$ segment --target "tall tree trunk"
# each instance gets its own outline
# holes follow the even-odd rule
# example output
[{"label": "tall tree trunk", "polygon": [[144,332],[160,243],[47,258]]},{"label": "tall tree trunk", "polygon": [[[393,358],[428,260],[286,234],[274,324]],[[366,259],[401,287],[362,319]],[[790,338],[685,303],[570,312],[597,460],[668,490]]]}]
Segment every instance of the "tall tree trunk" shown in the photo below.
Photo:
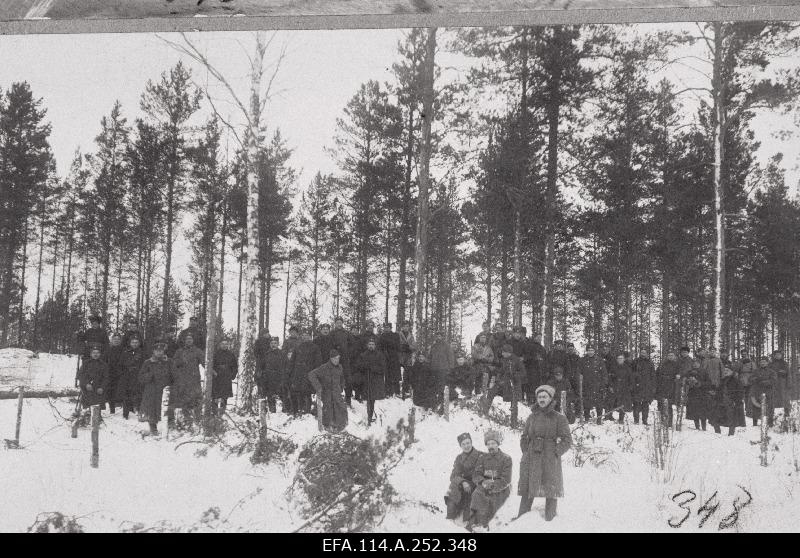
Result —
[{"label": "tall tree trunk", "polygon": [[486,277],[485,281],[486,303],[486,321],[491,323],[493,315],[492,300],[492,262],[490,252],[487,248],[485,252],[485,261]]},{"label": "tall tree trunk", "polygon": [[[26,217],[23,223],[22,248],[22,261],[20,287],[20,301],[18,323],[18,346],[23,347],[24,311],[24,302],[26,290],[25,279],[27,265],[28,221]],[[13,261],[13,253],[12,255],[12,263]]]},{"label": "tall tree trunk", "polygon": [[162,306],[162,331],[167,331],[169,324],[169,307],[170,297],[169,288],[171,272],[172,256],[173,230],[173,221],[175,217],[175,190],[176,174],[174,170],[175,160],[177,157],[177,149],[173,144],[172,161],[170,165],[171,172],[169,174],[167,192],[166,236],[165,243],[165,265],[164,282]]},{"label": "tall tree trunk", "polygon": [[41,286],[41,280],[43,268],[44,231],[44,205],[42,208],[42,215],[40,219],[40,235],[39,250],[37,272],[37,287],[34,311],[31,344],[31,349],[36,350],[37,337],[38,331],[38,318],[40,302]]},{"label": "tall tree trunk", "polygon": [[396,326],[399,330],[402,323],[406,321],[407,275],[407,264],[410,249],[408,235],[408,231],[411,209],[411,189],[413,162],[414,130],[414,109],[409,106],[409,113],[406,148],[406,163],[403,196],[403,207],[401,215],[401,230],[399,248],[398,287],[398,293],[396,317]]},{"label": "tall tree trunk", "polygon": [[242,244],[240,248],[239,263],[238,285],[237,306],[237,345],[241,348],[241,310],[242,298],[243,276],[244,248],[245,239],[242,239]]},{"label": "tall tree trunk", "polygon": [[419,185],[417,230],[415,248],[415,305],[416,313],[414,330],[418,342],[426,346],[426,333],[423,329],[423,304],[426,292],[425,285],[425,278],[427,267],[427,250],[429,217],[429,194],[431,182],[430,173],[430,162],[432,149],[431,130],[433,120],[434,98],[435,52],[437,28],[428,28],[422,70],[422,129],[419,159]]},{"label": "tall tree trunk", "polygon": [[228,232],[228,208],[224,205],[222,209],[223,217],[221,231],[221,242],[219,260],[219,274],[218,297],[217,317],[222,328],[223,301],[224,297],[225,266],[226,248],[226,243]]},{"label": "tall tree trunk", "polygon": [[291,258],[287,258],[286,278],[285,287],[284,313],[283,318],[283,335],[284,341],[286,338],[289,307],[289,306],[290,278],[291,262]]},{"label": "tall tree trunk", "polygon": [[723,88],[722,66],[723,62],[723,22],[713,22],[714,41],[712,86],[713,100],[713,141],[714,159],[713,182],[715,221],[713,322],[711,342],[719,349],[724,343],[727,321],[726,317],[725,284],[726,269],[725,264],[726,251],[725,244],[725,217],[724,213],[725,189],[722,178],[722,169],[725,157],[724,148],[726,123],[725,92]]},{"label": "tall tree trunk", "polygon": [[513,326],[522,326],[522,281],[521,258],[521,237],[522,233],[521,214],[520,209],[515,209],[514,234],[514,246],[513,263],[514,267],[513,302]]},{"label": "tall tree trunk", "polygon": [[123,250],[121,246],[119,250],[118,271],[117,295],[116,316],[116,328],[120,330],[120,321],[121,303],[122,305],[121,297],[121,293],[123,270]]},{"label": "tall tree trunk", "polygon": [[262,43],[261,37],[257,36],[256,56],[252,64],[251,78],[249,126],[246,149],[247,163],[247,266],[245,270],[245,308],[246,314],[243,344],[240,354],[239,373],[239,408],[241,412],[249,413],[253,411],[253,396],[255,365],[254,345],[257,335],[257,282],[259,271],[259,229],[258,224],[259,210],[259,171],[258,166],[261,107],[260,91],[266,45]]},{"label": "tall tree trunk", "polygon": [[508,258],[507,251],[503,248],[501,255],[500,280],[500,301],[499,318],[500,322],[506,324],[508,319]]},{"label": "tall tree trunk", "polygon": [[213,432],[213,408],[212,401],[215,366],[214,355],[217,342],[217,318],[214,310],[217,304],[217,288],[219,277],[215,273],[213,263],[209,263],[209,282],[207,308],[211,308],[212,312],[207,312],[206,319],[205,378],[203,389],[203,426],[205,435],[210,436]]}]

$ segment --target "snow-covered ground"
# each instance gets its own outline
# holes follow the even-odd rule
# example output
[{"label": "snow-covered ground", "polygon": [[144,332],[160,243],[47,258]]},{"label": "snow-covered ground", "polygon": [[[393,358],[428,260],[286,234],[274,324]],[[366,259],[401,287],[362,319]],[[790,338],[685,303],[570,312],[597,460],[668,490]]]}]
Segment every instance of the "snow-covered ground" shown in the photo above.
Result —
[{"label": "snow-covered ground", "polygon": [[[82,428],[77,439],[71,439],[66,419],[74,407],[69,400],[30,399],[24,402],[20,450],[0,449],[0,531],[25,531],[42,512],[59,512],[76,517],[87,531],[108,531],[164,525],[202,530],[291,531],[303,522],[285,496],[296,471],[298,449],[284,464],[252,465],[247,454],[232,456],[217,444],[210,447],[188,434],[143,438],[144,424],[105,414],[100,434],[100,468],[90,468],[90,433]],[[514,491],[491,525],[491,531],[718,531],[719,522],[748,499],[742,488],[752,494],[752,502],[742,508],[733,531],[800,531],[800,476],[792,461],[800,454],[800,438],[772,432],[769,467],[759,466],[758,428],[741,429],[732,437],[697,431],[689,424],[679,433],[672,480],[658,482],[647,460],[651,429],[631,424],[629,436],[617,424],[588,425],[596,446],[605,448],[609,459],[601,466],[573,466],[573,450],[563,457],[566,496],[559,503],[559,515],[550,523],[543,521],[543,501],[535,500],[533,512],[511,523],[520,502]],[[513,485],[516,489],[520,453],[518,432],[491,424],[465,408],[452,411],[449,423],[437,415],[417,412],[416,440],[389,478],[399,494],[398,502],[377,529],[386,532],[463,532],[462,526],[444,519],[444,496],[452,463],[459,450],[455,437],[462,432],[471,432],[478,448],[483,449],[482,433],[490,426],[504,431],[503,449],[515,460]],[[392,399],[379,403],[380,420],[367,429],[362,406],[355,404],[347,431],[358,436],[379,436],[408,413],[410,402]],[[314,418],[292,419],[278,412],[270,417],[270,427],[290,436],[300,446],[317,433]],[[13,438],[17,401],[0,401],[0,438]],[[671,497],[684,490],[694,490],[695,498],[688,506],[692,513],[678,529],[667,525],[687,515]],[[61,368],[63,358],[39,355],[41,370]],[[699,509],[717,492],[707,507],[719,506],[701,529]],[[233,444],[239,433],[233,428],[225,436]],[[688,493],[676,497],[677,503],[691,498]],[[207,512],[216,507],[220,515]]]}]

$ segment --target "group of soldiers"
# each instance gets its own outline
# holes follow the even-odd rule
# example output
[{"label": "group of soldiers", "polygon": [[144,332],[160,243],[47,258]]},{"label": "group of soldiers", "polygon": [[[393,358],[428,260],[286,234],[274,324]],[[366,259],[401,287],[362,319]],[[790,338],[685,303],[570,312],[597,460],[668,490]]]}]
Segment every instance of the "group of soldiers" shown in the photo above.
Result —
[{"label": "group of soldiers", "polygon": [[[99,316],[94,315],[89,318],[90,327],[78,335],[79,352],[80,356],[76,376],[76,387],[80,388],[79,406],[87,409],[95,405],[106,406],[112,415],[120,405],[124,419],[128,419],[131,412],[136,412],[140,420],[148,422],[151,434],[158,434],[157,425],[161,419],[164,388],[169,388],[167,419],[174,423],[176,409],[180,409],[186,421],[198,420],[202,405],[202,384],[200,366],[205,366],[205,337],[196,317],[190,318],[189,326],[178,334],[175,328],[168,329],[164,336],[154,341],[150,347],[145,346],[143,337],[135,319],[127,318],[123,330],[113,332],[109,338]],[[228,398],[233,395],[232,382],[238,372],[238,363],[229,340],[223,338],[214,352],[214,375],[212,383],[212,409],[214,413],[225,413]]]}]

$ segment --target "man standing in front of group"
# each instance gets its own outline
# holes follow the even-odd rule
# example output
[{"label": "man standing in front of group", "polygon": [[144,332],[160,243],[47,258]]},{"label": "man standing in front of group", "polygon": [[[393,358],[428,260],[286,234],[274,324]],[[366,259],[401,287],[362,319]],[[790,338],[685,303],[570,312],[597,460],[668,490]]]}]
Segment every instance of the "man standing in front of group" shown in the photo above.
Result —
[{"label": "man standing in front of group", "polygon": [[650,347],[643,346],[640,351],[638,358],[634,359],[633,368],[633,412],[634,424],[639,424],[640,416],[643,425],[648,425],[648,421],[649,407],[656,394],[656,388],[655,369],[652,361],[650,358]]},{"label": "man standing in front of group", "polygon": [[580,360],[578,365],[579,375],[579,383],[580,393],[578,393],[579,399],[582,398],[582,402],[584,417],[587,421],[591,416],[591,409],[595,407],[596,413],[596,417],[598,424],[602,421],[604,406],[605,391],[607,382],[607,373],[604,359],[596,354],[593,346],[588,346],[584,357]]}]

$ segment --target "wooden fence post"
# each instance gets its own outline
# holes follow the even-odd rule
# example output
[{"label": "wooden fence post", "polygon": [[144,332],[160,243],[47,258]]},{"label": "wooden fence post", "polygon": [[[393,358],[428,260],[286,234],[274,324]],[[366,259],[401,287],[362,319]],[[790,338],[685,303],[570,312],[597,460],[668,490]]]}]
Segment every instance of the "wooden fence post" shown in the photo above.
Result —
[{"label": "wooden fence post", "polygon": [[23,411],[24,391],[24,386],[19,386],[19,390],[17,411],[16,422],[15,434],[15,438],[14,447],[19,448],[21,425],[22,415]]},{"label": "wooden fence post", "polygon": [[768,464],[767,458],[768,442],[768,427],[766,398],[766,394],[762,393],[760,398],[761,408],[760,442],[760,465],[766,467]]},{"label": "wooden fence post", "polygon": [[449,421],[450,399],[450,390],[449,386],[445,386],[443,392],[443,416],[446,421]]},{"label": "wooden fence post", "polygon": [[164,422],[164,436],[167,440],[169,436],[169,430],[170,426],[169,421],[170,390],[170,386],[165,386],[162,392],[161,411],[162,409],[162,419]]},{"label": "wooden fence post", "polygon": [[92,448],[90,464],[92,468],[99,468],[99,436],[100,414],[100,405],[93,405],[91,408],[91,425],[92,429],[91,438],[91,442]]},{"label": "wooden fence post", "polygon": [[677,409],[675,420],[676,424],[675,427],[675,431],[681,431],[682,424],[685,407],[686,389],[686,378],[682,378],[680,382],[679,396],[678,400]]}]

